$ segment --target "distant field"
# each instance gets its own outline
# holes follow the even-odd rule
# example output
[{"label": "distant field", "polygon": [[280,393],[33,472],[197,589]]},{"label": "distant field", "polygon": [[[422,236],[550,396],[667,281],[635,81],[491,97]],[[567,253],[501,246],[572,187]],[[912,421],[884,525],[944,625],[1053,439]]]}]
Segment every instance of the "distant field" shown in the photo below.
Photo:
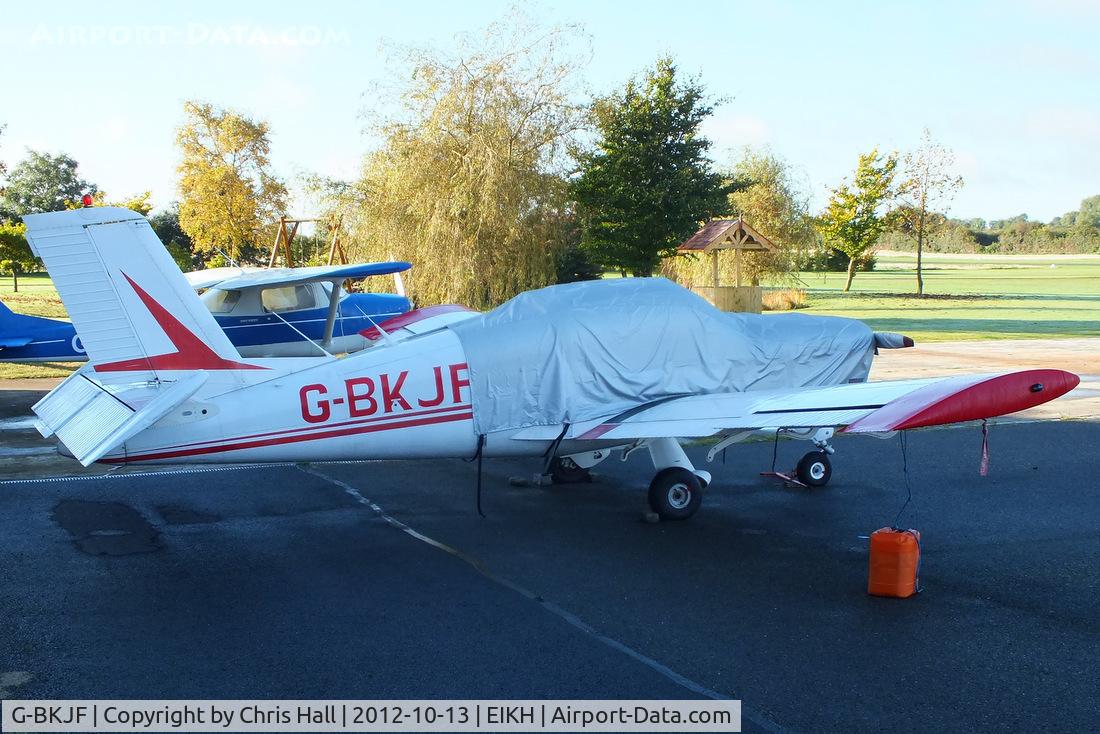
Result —
[{"label": "distant field", "polygon": [[55,318],[67,318],[65,310],[49,277],[43,274],[19,277],[19,292],[14,292],[11,277],[0,277],[0,300],[13,311],[25,314]]},{"label": "distant field", "polygon": [[[18,313],[55,318],[67,318],[66,312],[49,277],[45,275],[20,276],[18,293],[13,291],[11,277],[0,277],[0,298],[7,307]],[[0,362],[0,379],[8,379],[66,377],[80,363],[35,363],[25,364]]]},{"label": "distant field", "polygon": [[[801,312],[845,316],[864,320],[876,329],[902,332],[924,341],[1065,337],[1100,337],[1100,256],[992,256],[930,255],[925,257],[925,282],[927,297],[919,299],[912,295],[915,288],[914,255],[907,253],[879,253],[876,271],[856,274],[851,293],[842,293],[845,273],[796,273],[801,286],[808,291],[810,306]],[[0,300],[17,312],[65,319],[65,311],[47,275],[20,277],[20,293],[12,292],[11,278],[0,278]],[[64,376],[71,365],[19,365],[0,363],[0,378]]]},{"label": "distant field", "polygon": [[[933,255],[924,257],[925,293],[947,295],[1082,295],[1100,297],[1100,256],[966,256]],[[895,293],[913,293],[915,289],[915,256],[903,253],[879,254],[875,271],[857,273],[853,285],[853,292]],[[840,292],[844,285],[846,273],[797,273],[809,290]]]},{"label": "distant field", "polygon": [[856,274],[851,293],[842,293],[845,273],[800,273],[796,275],[808,292],[810,306],[802,312],[845,316],[862,319],[878,330],[900,331],[926,341],[1100,336],[1100,256],[979,256],[931,255],[925,257],[925,299],[912,296],[915,290],[915,255],[903,253],[883,253],[878,256],[876,271]]}]

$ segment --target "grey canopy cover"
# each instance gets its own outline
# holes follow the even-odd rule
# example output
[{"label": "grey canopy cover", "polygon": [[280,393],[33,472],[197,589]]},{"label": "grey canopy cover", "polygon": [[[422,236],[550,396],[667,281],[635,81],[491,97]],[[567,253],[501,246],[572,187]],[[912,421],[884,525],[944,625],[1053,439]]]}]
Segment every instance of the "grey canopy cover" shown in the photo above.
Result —
[{"label": "grey canopy cover", "polygon": [[540,425],[559,425],[614,415],[643,403],[675,395],[831,385],[867,380],[874,348],[873,332],[859,320],[796,314],[764,315],[721,312],[697,295],[663,278],[633,278],[582,282],[526,292],[484,314],[449,326],[461,341],[469,367],[475,428],[480,433]]}]

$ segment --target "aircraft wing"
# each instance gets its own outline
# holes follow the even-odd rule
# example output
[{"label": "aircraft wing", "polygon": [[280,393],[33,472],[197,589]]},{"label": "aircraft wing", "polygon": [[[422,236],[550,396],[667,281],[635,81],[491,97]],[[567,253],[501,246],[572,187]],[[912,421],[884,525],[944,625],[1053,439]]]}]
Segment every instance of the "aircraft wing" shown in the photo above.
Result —
[{"label": "aircraft wing", "polygon": [[411,268],[411,263],[395,261],[349,265],[305,267],[299,268],[274,268],[254,270],[238,273],[217,282],[217,286],[222,289],[241,289],[279,285],[287,285],[321,281],[337,281],[403,272]]},{"label": "aircraft wing", "polygon": [[[876,433],[969,421],[1009,414],[1047,402],[1072,390],[1079,382],[1077,375],[1052,368],[1003,373],[847,384],[837,386],[679,396],[661,399],[612,416],[571,426],[563,438],[571,440],[631,440],[667,437],[707,437],[728,431],[784,428],[841,427],[848,433]],[[562,426],[540,426],[521,431],[515,438],[535,440],[557,439]]]},{"label": "aircraft wing", "polygon": [[220,267],[188,272],[183,275],[192,289],[199,290],[213,287],[220,284],[225,280],[243,275],[257,268],[227,267]]}]

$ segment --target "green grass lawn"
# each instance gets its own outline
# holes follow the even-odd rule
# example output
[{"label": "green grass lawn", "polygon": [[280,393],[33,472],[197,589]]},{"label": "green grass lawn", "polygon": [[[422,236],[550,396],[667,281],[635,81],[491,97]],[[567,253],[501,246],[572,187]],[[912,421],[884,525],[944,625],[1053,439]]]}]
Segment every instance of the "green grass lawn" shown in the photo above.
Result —
[{"label": "green grass lawn", "polygon": [[[1032,259],[1028,256],[981,256],[961,257],[927,254],[924,259],[925,293],[935,295],[1067,295],[1100,297],[1100,257],[1052,257]],[[890,293],[911,294],[915,292],[915,257],[894,253],[878,256],[875,271],[857,273],[852,286],[852,292]],[[841,292],[846,278],[846,273],[819,273],[804,272],[796,274],[809,290]]]},{"label": "green grass lawn", "polygon": [[[863,320],[878,330],[898,331],[923,341],[1100,336],[1100,256],[963,256],[929,255],[925,257],[926,298],[915,298],[914,255],[902,253],[883,253],[879,255],[875,271],[857,273],[851,293],[842,293],[845,273],[797,273],[798,285],[807,289],[809,306],[802,312],[852,317]],[[0,299],[16,312],[58,318],[67,317],[48,275],[20,277],[20,292],[13,293],[11,278],[0,278]],[[65,376],[75,364],[28,365],[0,363],[0,378]]]},{"label": "green grass lawn", "polygon": [[0,301],[14,312],[31,315],[67,319],[67,314],[50,279],[46,274],[23,275],[19,279],[19,291],[15,293],[11,277],[0,278]]},{"label": "green grass lawn", "polygon": [[845,273],[800,273],[796,275],[808,294],[809,307],[802,312],[844,316],[862,319],[878,330],[900,331],[923,341],[1100,336],[1100,257],[960,256],[929,255],[925,257],[925,298],[915,298],[915,256],[893,253],[880,255],[875,271],[857,273],[850,293],[842,293]]},{"label": "green grass lawn", "polygon": [[[64,319],[68,316],[49,277],[42,274],[23,276],[19,278],[19,292],[14,292],[11,277],[0,278],[0,300],[13,311],[24,314]],[[42,378],[51,377],[65,377],[81,363],[12,363],[0,362],[0,379]]]}]

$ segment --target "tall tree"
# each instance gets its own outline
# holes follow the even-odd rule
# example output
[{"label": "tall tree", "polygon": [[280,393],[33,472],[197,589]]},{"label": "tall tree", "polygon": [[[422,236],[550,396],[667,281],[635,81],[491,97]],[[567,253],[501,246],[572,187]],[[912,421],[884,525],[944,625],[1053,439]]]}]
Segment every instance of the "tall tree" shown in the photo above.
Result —
[{"label": "tall tree", "polygon": [[[747,147],[726,178],[731,181],[728,199],[731,216],[742,216],[752,227],[770,239],[777,249],[771,252],[743,252],[742,275],[757,284],[764,276],[782,277],[789,272],[798,254],[813,244],[815,237],[809,210],[809,196],[797,180],[789,163],[769,150],[758,150]],[[661,268],[685,285],[709,285],[712,278],[712,264],[705,258],[687,256],[668,258]],[[728,283],[733,279],[733,262],[732,253],[719,253],[720,276]]]},{"label": "tall tree", "polygon": [[269,159],[269,124],[230,110],[218,109],[207,103],[189,101],[184,104],[186,121],[177,134],[177,144],[181,149],[179,222],[200,252],[210,253],[222,248],[234,259],[247,261],[257,258],[266,229],[285,209],[288,194],[285,186],[272,172]]},{"label": "tall tree", "polygon": [[0,272],[5,272],[11,275],[13,279],[13,291],[18,292],[18,277],[20,273],[35,269],[38,265],[37,261],[31,251],[25,236],[26,227],[23,223],[0,222]]},{"label": "tall tree", "polygon": [[81,178],[78,174],[78,163],[66,154],[53,155],[31,150],[26,158],[13,167],[5,186],[0,207],[16,216],[34,213],[58,211],[65,209],[68,202],[79,201],[85,193],[96,194],[97,186]]},{"label": "tall tree", "polygon": [[818,218],[817,225],[826,245],[847,255],[849,259],[845,292],[850,290],[858,259],[874,246],[879,237],[889,226],[890,218],[883,210],[893,195],[892,187],[898,161],[895,154],[880,155],[876,147],[868,153],[860,155],[854,179],[851,183],[846,181],[833,190],[825,210]]},{"label": "tall tree", "polygon": [[181,269],[185,271],[201,268],[203,261],[201,255],[195,253],[193,244],[189,236],[183,231],[179,221],[179,204],[174,202],[166,209],[148,218],[152,228]]},{"label": "tall tree", "polygon": [[905,154],[902,163],[902,179],[897,188],[897,215],[904,229],[916,242],[916,273],[917,295],[921,297],[924,293],[922,265],[922,255],[925,244],[946,226],[946,219],[943,215],[957,192],[963,186],[963,178],[953,173],[954,155],[952,151],[933,140],[930,131],[926,128],[916,149]]},{"label": "tall tree", "polygon": [[409,53],[410,73],[393,76],[409,80],[392,105],[397,112],[376,123],[382,145],[364,160],[361,177],[352,187],[334,192],[333,200],[345,208],[344,222],[352,231],[353,255],[370,259],[406,259],[415,265],[405,283],[418,303],[462,302],[478,308],[492,307],[522,291],[551,284],[556,279],[555,256],[567,239],[564,152],[580,121],[577,108],[570,100],[578,63],[566,54],[573,30],[530,27],[521,19],[498,24],[464,42],[457,57],[432,49]]},{"label": "tall tree", "polygon": [[727,187],[706,156],[711,142],[700,133],[700,126],[713,110],[697,80],[680,80],[673,60],[665,56],[640,80],[631,80],[620,90],[593,103],[590,116],[599,138],[592,150],[579,153],[580,174],[572,186],[572,195],[578,205],[583,225],[583,244],[601,265],[635,275],[651,275],[663,256],[672,255],[678,245],[696,231],[700,223],[727,210]]}]

